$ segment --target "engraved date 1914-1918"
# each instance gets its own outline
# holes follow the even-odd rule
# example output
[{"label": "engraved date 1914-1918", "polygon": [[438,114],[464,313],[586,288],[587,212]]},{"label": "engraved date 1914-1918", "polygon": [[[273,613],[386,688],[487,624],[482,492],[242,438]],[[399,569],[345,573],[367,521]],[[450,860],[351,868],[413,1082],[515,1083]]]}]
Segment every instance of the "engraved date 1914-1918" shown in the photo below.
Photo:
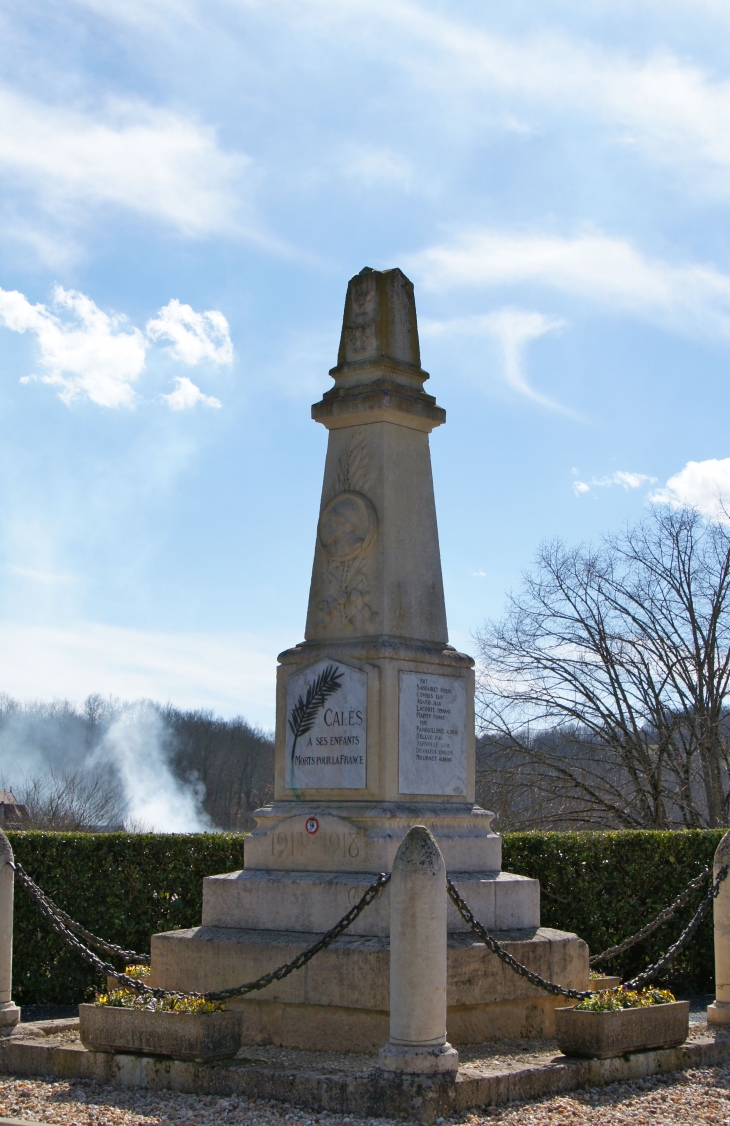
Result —
[{"label": "engraved date 1914-1918", "polygon": [[356,859],[360,853],[360,846],[358,842],[359,833],[355,830],[349,831],[324,831],[313,834],[302,829],[300,830],[280,830],[272,834],[271,840],[272,856],[277,859],[307,855],[320,855],[327,859],[344,858]]}]

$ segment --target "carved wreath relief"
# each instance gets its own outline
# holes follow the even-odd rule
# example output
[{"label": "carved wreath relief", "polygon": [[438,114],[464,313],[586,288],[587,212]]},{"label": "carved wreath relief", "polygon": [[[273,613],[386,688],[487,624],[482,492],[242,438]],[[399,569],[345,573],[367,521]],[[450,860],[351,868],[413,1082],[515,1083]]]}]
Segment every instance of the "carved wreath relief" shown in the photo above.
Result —
[{"label": "carved wreath relief", "polygon": [[291,790],[365,788],[366,782],[367,674],[334,660],[324,660],[291,676],[287,685],[287,784]]},{"label": "carved wreath relief", "polygon": [[321,628],[336,624],[355,631],[373,622],[378,615],[367,602],[370,593],[368,571],[369,556],[377,529],[377,519],[375,509],[365,493],[371,484],[366,443],[360,428],[351,437],[341,454],[335,484],[335,494],[322,508],[318,526],[318,539],[327,559],[326,596],[319,604]]}]

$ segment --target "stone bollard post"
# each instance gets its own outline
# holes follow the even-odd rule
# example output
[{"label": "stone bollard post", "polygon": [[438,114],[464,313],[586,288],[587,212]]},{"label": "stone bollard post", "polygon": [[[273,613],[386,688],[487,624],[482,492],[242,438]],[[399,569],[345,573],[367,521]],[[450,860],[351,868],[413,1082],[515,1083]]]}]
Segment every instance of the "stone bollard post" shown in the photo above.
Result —
[{"label": "stone bollard post", "polygon": [[0,1035],[3,1031],[8,1031],[18,1023],[20,1016],[20,1009],[11,1001],[12,977],[13,912],[14,888],[13,852],[7,837],[0,829]]},{"label": "stone bollard post", "polygon": [[[707,1008],[707,1025],[730,1025],[730,873],[720,886],[719,893],[713,904],[716,1001]],[[723,837],[715,853],[713,872],[713,881],[717,879],[718,873],[726,864],[730,864],[730,830]]]},{"label": "stone bollard post", "polygon": [[414,826],[405,836],[395,857],[390,885],[390,1040],[380,1052],[380,1066],[386,1070],[421,1074],[456,1071],[458,1067],[458,1053],[446,1042],[447,908],[446,873],[443,858],[431,832],[425,826]]}]

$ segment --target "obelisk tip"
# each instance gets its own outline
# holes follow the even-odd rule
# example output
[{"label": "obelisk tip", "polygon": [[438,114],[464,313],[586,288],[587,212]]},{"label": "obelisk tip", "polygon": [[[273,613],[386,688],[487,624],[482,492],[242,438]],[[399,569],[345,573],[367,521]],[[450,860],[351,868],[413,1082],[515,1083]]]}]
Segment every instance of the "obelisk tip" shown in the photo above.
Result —
[{"label": "obelisk tip", "polygon": [[398,268],[380,271],[365,266],[348,284],[338,360],[338,366],[386,359],[420,368],[420,354],[413,284]]}]

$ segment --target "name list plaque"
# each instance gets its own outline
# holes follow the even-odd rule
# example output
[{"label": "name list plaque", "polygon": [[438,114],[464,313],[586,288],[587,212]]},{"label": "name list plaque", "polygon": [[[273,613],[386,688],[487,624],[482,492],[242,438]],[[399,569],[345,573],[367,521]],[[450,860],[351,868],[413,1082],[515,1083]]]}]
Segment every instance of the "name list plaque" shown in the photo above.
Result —
[{"label": "name list plaque", "polygon": [[286,746],[286,780],[289,789],[361,789],[366,787],[367,674],[336,661],[325,659],[291,676],[287,685]]},{"label": "name list plaque", "polygon": [[466,761],[466,681],[462,678],[401,671],[399,701],[399,791],[403,794],[423,794],[447,796],[465,796],[467,776]]}]

